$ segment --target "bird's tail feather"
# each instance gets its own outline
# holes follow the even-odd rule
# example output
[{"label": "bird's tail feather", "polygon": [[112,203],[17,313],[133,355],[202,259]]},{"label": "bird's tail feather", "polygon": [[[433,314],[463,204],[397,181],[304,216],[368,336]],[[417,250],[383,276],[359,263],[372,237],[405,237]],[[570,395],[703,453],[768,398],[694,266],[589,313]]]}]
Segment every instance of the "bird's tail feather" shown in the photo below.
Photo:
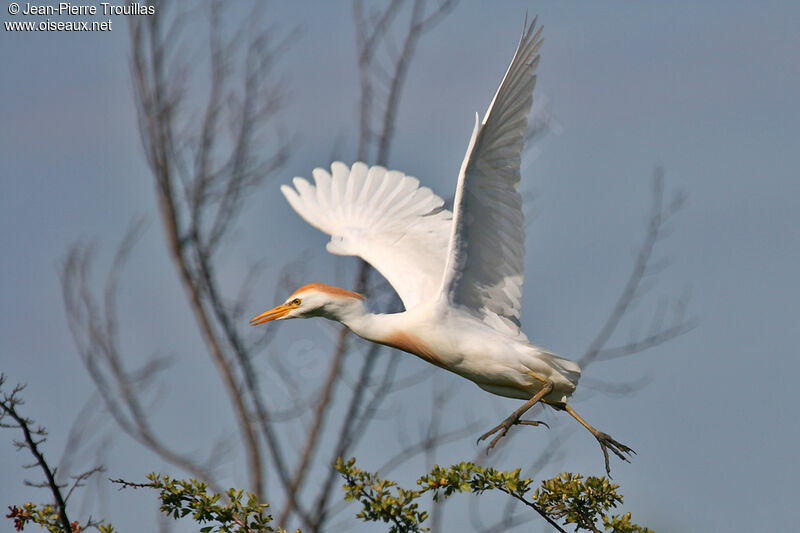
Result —
[{"label": "bird's tail feather", "polygon": [[564,358],[550,352],[544,352],[547,362],[557,371],[575,386],[577,385],[581,375],[581,369],[577,362]]}]

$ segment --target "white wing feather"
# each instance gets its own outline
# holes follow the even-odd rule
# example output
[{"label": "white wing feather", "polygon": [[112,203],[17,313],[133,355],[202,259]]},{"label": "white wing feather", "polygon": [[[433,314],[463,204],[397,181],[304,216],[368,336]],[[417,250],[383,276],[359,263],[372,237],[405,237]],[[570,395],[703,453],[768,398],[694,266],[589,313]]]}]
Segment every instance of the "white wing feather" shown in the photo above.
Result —
[{"label": "white wing feather", "polygon": [[459,176],[454,205],[454,221],[441,292],[446,298],[443,302],[466,309],[497,329],[523,340],[528,340],[519,329],[523,278],[524,232],[521,196],[517,189],[520,179],[520,157],[536,79],[535,71],[539,58],[537,53],[541,44],[541,28],[534,34],[535,20],[525,29],[513,59],[481,123],[476,116],[476,125]]},{"label": "white wing feather", "polygon": [[359,161],[350,168],[342,162],[334,162],[331,167],[332,172],[319,168],[313,170],[315,185],[300,177],[294,177],[293,186],[283,185],[281,190],[291,205],[309,224],[332,237],[326,248],[331,254],[357,256],[368,262],[384,276],[398,293],[407,310],[436,295],[441,285],[452,223],[452,214],[442,208],[443,200],[426,187],[420,187],[418,179],[378,166],[368,167]]}]

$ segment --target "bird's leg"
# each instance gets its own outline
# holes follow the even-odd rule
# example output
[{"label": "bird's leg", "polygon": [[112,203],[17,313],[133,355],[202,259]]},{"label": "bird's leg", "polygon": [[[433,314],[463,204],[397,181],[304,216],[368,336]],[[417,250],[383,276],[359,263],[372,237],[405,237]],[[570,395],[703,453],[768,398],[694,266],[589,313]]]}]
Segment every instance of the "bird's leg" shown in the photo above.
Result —
[{"label": "bird's leg", "polygon": [[610,473],[608,448],[617,456],[624,461],[630,462],[628,458],[622,453],[633,454],[637,453],[633,449],[615,440],[607,434],[599,431],[589,424],[572,409],[572,407],[565,403],[562,408],[566,411],[582,425],[591,432],[598,441],[604,454],[605,464],[605,468],[608,476],[611,477]]},{"label": "bird's leg", "polygon": [[539,421],[520,420],[520,417],[528,410],[541,400],[547,394],[552,391],[553,385],[551,381],[533,374],[536,378],[541,380],[544,384],[543,388],[538,392],[529,400],[498,425],[479,437],[478,442],[486,439],[493,434],[499,432],[490,443],[487,449],[487,454],[502,437],[506,435],[511,426],[516,424],[537,426],[541,424],[549,428],[546,423]]}]

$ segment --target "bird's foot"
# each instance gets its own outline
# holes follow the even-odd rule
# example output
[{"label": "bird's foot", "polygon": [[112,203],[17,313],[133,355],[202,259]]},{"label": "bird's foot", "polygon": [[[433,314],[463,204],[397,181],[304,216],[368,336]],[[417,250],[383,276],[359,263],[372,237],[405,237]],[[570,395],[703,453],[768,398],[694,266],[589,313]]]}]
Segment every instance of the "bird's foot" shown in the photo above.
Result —
[{"label": "bird's foot", "polygon": [[511,416],[478,438],[476,444],[480,444],[479,443],[495,433],[500,432],[492,440],[487,449],[487,454],[496,444],[500,439],[506,435],[511,426],[516,424],[523,425],[537,426],[542,425],[549,429],[549,425],[543,421],[529,420],[522,420],[513,416]]},{"label": "bird's foot", "polygon": [[633,449],[615,440],[609,435],[600,431],[592,432],[600,445],[604,455],[605,463],[605,467],[608,477],[611,478],[609,462],[609,457],[608,450],[611,450],[617,457],[626,462],[630,462],[629,458],[622,454],[637,454]]}]

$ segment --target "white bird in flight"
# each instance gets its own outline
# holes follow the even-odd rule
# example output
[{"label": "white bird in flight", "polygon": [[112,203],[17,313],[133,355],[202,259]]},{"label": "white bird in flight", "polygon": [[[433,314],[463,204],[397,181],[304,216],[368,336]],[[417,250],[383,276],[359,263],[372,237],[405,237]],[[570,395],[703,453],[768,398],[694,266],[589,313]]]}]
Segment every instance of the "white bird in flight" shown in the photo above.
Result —
[{"label": "white bird in flight", "polygon": [[393,314],[372,314],[366,311],[363,295],[316,282],[296,289],[282,304],[251,319],[251,325],[292,318],[322,317],[340,322],[362,338],[413,354],[428,362],[469,379],[489,393],[527,401],[501,423],[478,438],[479,442],[496,433],[487,452],[516,424],[539,425],[539,421],[521,420],[522,414],[539,402],[567,412],[592,433],[602,448],[608,473],[608,449],[624,461],[633,450],[592,427],[571,408],[566,399],[574,392],[581,373],[579,365],[531,344],[520,328],[524,246],[522,200],[517,188],[520,180],[520,162],[542,39],[535,20],[525,27],[513,59],[482,121],[477,118],[457,180],[453,213],[442,208],[444,201],[412,176],[356,161],[351,168],[340,162],[333,162],[330,173],[320,168],[313,169],[314,185],[299,177],[280,188],[292,207],[311,225],[332,237],[326,248],[331,254],[361,257],[382,274],[400,296],[406,311]]}]

